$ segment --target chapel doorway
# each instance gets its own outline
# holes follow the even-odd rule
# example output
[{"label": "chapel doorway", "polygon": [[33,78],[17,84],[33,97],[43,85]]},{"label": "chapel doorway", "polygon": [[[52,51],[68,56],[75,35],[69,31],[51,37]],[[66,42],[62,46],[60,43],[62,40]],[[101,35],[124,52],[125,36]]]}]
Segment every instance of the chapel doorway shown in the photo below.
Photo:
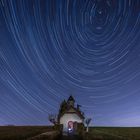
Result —
[{"label": "chapel doorway", "polygon": [[74,121],[69,121],[68,124],[68,132],[71,133],[73,132],[73,127],[74,129],[73,125],[74,127],[73,122]]}]

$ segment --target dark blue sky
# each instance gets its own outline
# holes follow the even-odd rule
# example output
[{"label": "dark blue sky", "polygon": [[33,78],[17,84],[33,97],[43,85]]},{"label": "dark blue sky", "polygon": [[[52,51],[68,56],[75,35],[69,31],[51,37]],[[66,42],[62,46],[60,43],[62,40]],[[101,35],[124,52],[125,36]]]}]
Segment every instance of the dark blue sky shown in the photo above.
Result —
[{"label": "dark blue sky", "polygon": [[119,126],[140,126],[140,39],[140,0],[45,0],[1,0],[0,3],[0,125],[12,124],[19,125],[44,125],[48,124],[48,113],[57,113],[60,102],[65,98],[72,94],[78,103],[82,105],[82,109],[87,117],[92,117],[92,125]]}]

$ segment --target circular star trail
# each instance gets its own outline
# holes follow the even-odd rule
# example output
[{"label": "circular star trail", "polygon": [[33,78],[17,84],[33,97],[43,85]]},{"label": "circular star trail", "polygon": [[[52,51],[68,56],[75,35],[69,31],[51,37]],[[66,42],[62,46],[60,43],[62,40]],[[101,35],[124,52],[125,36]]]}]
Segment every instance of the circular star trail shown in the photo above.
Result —
[{"label": "circular star trail", "polygon": [[1,0],[0,3],[0,125],[9,124],[25,125],[28,124],[48,124],[47,117],[49,113],[58,113],[59,105],[63,99],[67,99],[69,95],[73,95],[78,103],[82,105],[81,109],[85,112],[85,116],[91,116],[94,125],[107,125],[132,126],[140,125],[139,113],[140,103],[140,39],[140,0],[53,0],[5,0]]}]

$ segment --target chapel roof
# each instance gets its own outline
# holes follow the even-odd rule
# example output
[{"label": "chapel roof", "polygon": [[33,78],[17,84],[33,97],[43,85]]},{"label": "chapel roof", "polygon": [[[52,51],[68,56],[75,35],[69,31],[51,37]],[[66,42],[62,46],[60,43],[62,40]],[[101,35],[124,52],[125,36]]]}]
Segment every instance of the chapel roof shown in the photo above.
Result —
[{"label": "chapel roof", "polygon": [[73,114],[77,114],[80,118],[84,119],[84,116],[81,111],[74,107],[69,108],[64,114],[67,113]]},{"label": "chapel roof", "polygon": [[[59,114],[58,120],[59,119],[65,114],[76,114],[82,119],[86,118],[84,117],[84,113],[79,110],[80,109],[73,106],[69,106],[68,103],[67,103],[66,108],[66,110]],[[68,102],[69,101],[74,101],[75,103],[75,101],[72,95],[68,98],[67,102]]]},{"label": "chapel roof", "polygon": [[60,117],[61,117],[65,114],[76,114],[82,119],[84,119],[85,118],[81,111],[76,108],[71,106],[72,107],[68,108],[67,109],[63,114],[62,113]]}]

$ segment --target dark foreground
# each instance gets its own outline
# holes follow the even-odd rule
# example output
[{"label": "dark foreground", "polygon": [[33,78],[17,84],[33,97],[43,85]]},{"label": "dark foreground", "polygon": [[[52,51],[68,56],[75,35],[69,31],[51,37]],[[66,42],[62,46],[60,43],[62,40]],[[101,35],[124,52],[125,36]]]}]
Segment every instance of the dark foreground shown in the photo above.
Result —
[{"label": "dark foreground", "polygon": [[[51,134],[52,130],[53,131],[51,127],[46,126],[6,126],[4,127],[0,127],[0,140],[140,140],[140,128],[128,128],[110,127],[96,127],[88,129],[90,130],[88,134],[87,133],[79,134],[81,135],[69,136],[62,136],[59,132],[55,133],[57,132]],[[45,135],[39,135],[43,133]],[[47,136],[46,134],[47,131]],[[49,132],[49,136],[48,134]]]}]

